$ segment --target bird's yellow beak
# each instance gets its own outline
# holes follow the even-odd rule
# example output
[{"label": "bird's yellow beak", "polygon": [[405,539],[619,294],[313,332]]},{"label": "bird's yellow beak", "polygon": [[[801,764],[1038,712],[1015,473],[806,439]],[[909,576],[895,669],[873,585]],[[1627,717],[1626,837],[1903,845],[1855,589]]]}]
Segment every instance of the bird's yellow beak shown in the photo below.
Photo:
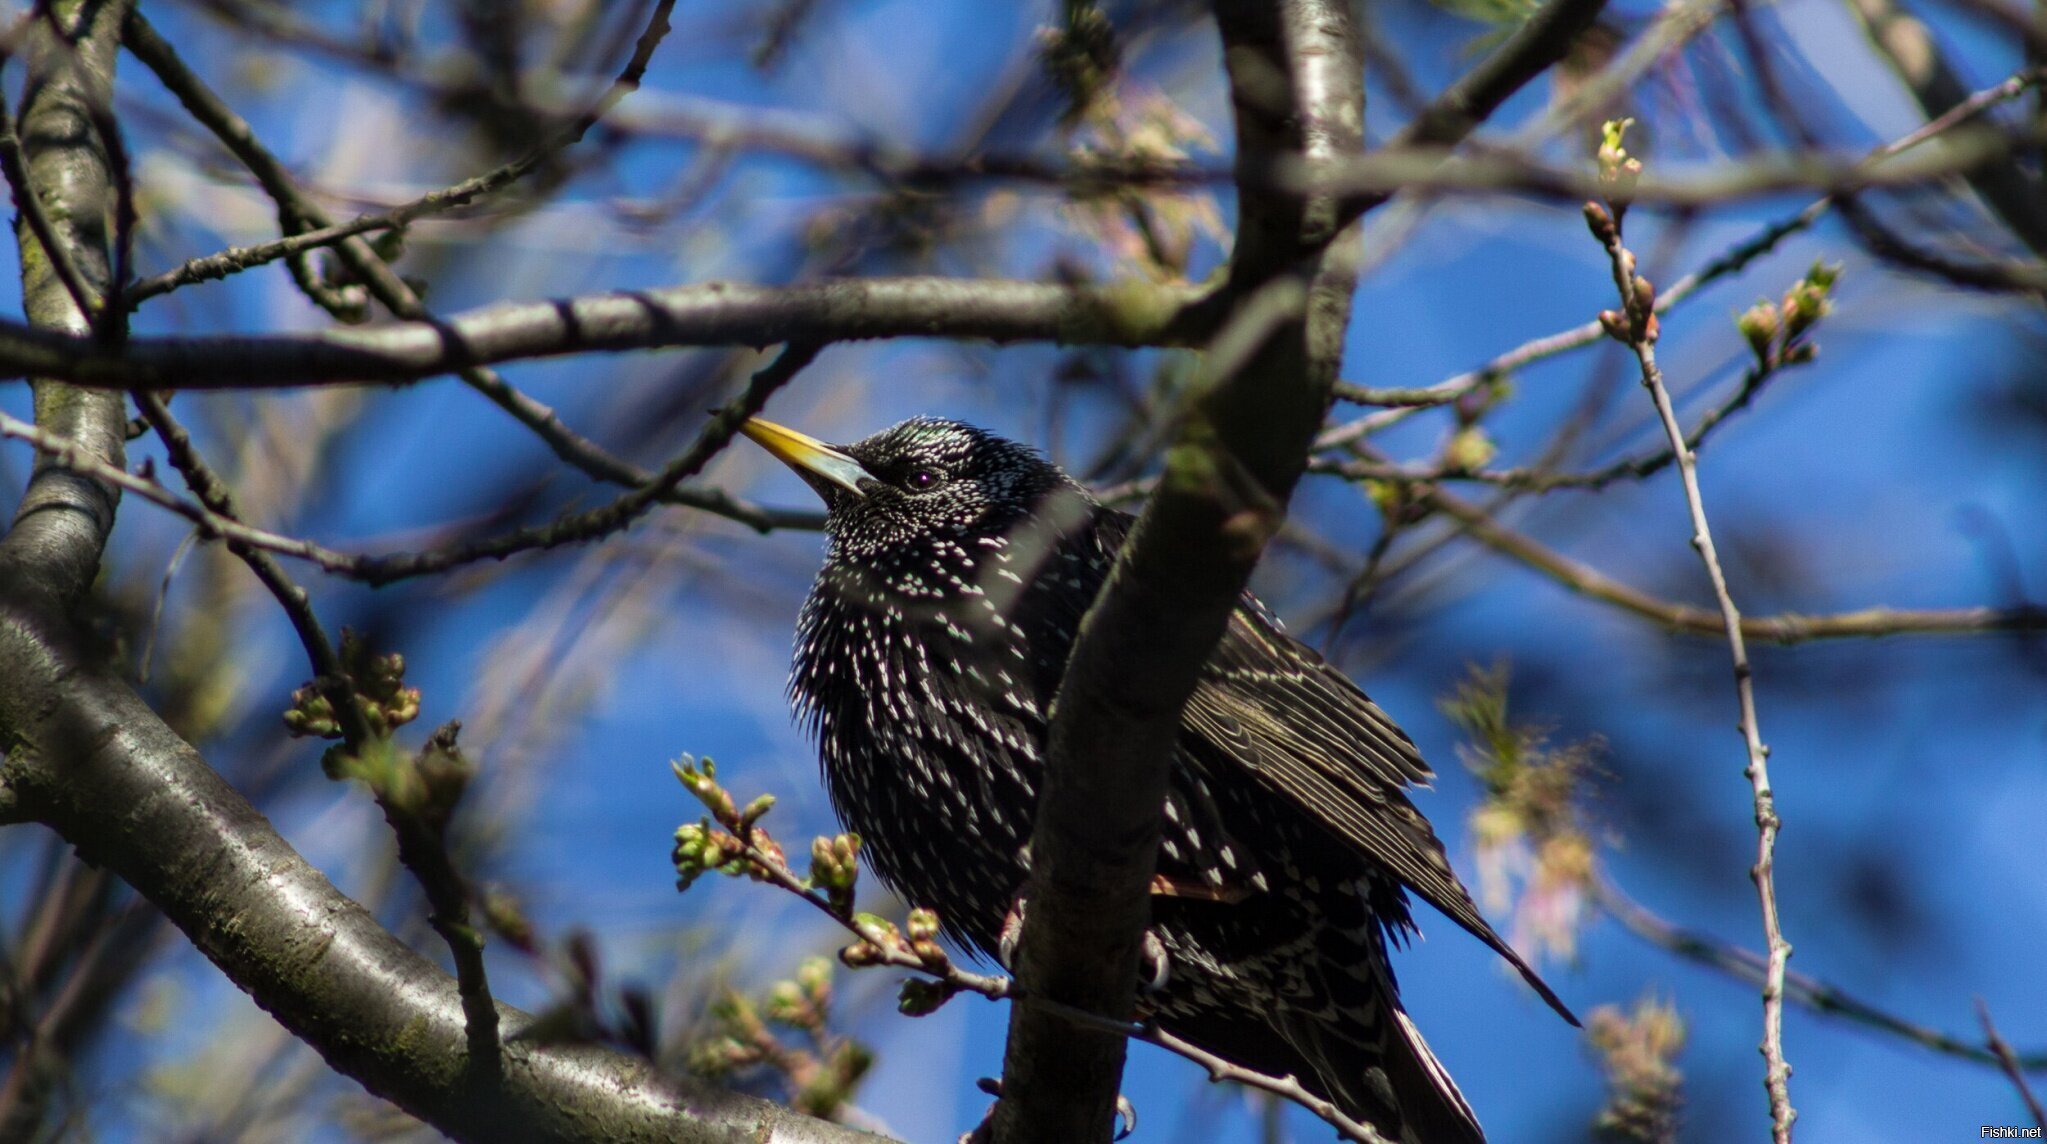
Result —
[{"label": "bird's yellow beak", "polygon": [[823,442],[792,429],[755,417],[742,424],[739,431],[805,479],[820,495],[829,499],[833,492],[842,489],[857,496],[865,496],[859,482],[874,479],[868,471],[850,456]]}]

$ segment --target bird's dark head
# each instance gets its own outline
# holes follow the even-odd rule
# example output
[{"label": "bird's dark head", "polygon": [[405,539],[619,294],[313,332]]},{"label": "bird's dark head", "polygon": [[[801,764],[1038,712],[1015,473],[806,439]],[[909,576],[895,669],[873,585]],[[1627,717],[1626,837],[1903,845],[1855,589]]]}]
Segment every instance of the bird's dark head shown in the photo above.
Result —
[{"label": "bird's dark head", "polygon": [[1088,500],[1066,475],[1031,448],[958,421],[919,416],[847,445],[833,446],[755,417],[741,431],[796,471],[825,500],[833,560],[886,565],[936,545],[958,545],[977,538],[1005,539],[1054,493],[1071,494],[1065,499]]}]

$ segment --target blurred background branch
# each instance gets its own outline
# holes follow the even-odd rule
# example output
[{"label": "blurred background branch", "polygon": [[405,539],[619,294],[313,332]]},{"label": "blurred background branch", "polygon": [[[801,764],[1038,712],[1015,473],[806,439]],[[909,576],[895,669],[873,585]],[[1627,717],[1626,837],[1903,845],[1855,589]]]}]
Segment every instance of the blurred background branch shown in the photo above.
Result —
[{"label": "blurred background branch", "polygon": [[[1760,982],[1758,956],[1706,936],[1752,925],[1752,808],[1724,768],[1722,621],[1665,535],[1676,457],[1597,320],[1614,288],[1574,209],[1599,183],[1598,126],[1633,117],[1629,245],[1655,290],[1660,362],[1767,692],[1787,820],[1779,894],[1805,970],[1785,976],[1804,1140],[1940,1135],[2015,1110],[2047,1028],[2026,949],[2047,940],[2028,830],[2041,811],[2039,545],[2026,523],[2042,494],[2042,33],[2034,12],[2006,1],[1621,4],[1390,0],[1348,6],[1364,59],[1363,155],[1290,163],[1242,142],[1209,5],[1179,0],[1015,7],[789,2],[282,5],[269,0],[165,0],[131,21],[113,4],[21,6],[0,35],[20,151],[0,150],[17,211],[25,321],[1,324],[1,413],[0,483],[25,490],[0,565],[0,1135],[429,1138],[408,1110],[446,1109],[496,1012],[511,1086],[592,1100],[598,1074],[718,1108],[725,1130],[841,1131],[666,1077],[692,1072],[847,1126],[935,1140],[973,1124],[1007,1032],[998,1009],[957,1005],[902,1023],[887,971],[823,982],[810,964],[845,940],[783,897],[721,886],[675,902],[659,863],[679,813],[666,758],[712,750],[801,835],[835,831],[779,700],[786,637],[822,523],[797,486],[718,446],[731,414],[764,402],[845,441],[912,412],[957,414],[1033,443],[1126,505],[1158,487],[1164,449],[1218,365],[1208,348],[1238,303],[1300,258],[1300,196],[1340,191],[1363,233],[1349,318],[1326,290],[1309,307],[1341,406],[1314,406],[1311,463],[1254,586],[1402,720],[1445,776],[1425,807],[1503,919],[1593,1017],[1577,1049],[1454,940],[1400,958],[1404,993],[1497,1139],[1734,1139],[1756,1125],[1754,1006],[1719,1002]],[[262,870],[332,919],[297,931],[351,971],[396,966],[422,990],[372,1016],[431,1029],[418,1084],[375,1098],[308,1047],[345,1007],[219,926],[221,872]],[[1138,1048],[1121,1084],[1159,1139],[1273,1140],[1328,1132],[1305,1111],[1237,1100],[1174,1054]],[[1538,712],[1570,747],[1531,752],[1429,713],[1474,663],[1512,659],[1515,709]],[[1844,266],[1824,321],[1791,329],[1816,266]],[[142,851],[112,827],[132,817],[191,843]],[[1078,12],[1114,53],[1058,51]],[[1234,431],[1283,413],[1249,398],[1218,415]],[[2005,1030],[1956,1035],[1978,995]],[[205,956],[265,991],[260,1011]],[[252,843],[207,867],[222,830]],[[857,909],[902,915],[870,885]],[[289,736],[284,712],[339,752]],[[1460,741],[1484,766],[1444,767]]]}]

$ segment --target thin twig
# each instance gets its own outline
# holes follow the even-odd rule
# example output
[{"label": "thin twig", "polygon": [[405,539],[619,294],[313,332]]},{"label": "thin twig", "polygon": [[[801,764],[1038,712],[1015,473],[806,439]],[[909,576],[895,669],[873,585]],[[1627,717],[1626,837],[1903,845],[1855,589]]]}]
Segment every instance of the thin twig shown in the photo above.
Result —
[{"label": "thin twig", "polygon": [[747,874],[799,898],[859,940],[857,965],[882,965],[923,975],[943,984],[950,992],[969,992],[990,999],[1030,1005],[1077,1024],[1157,1046],[1204,1067],[1212,1083],[1230,1081],[1279,1096],[1306,1109],[1336,1129],[1340,1136],[1361,1144],[1391,1144],[1371,1127],[1346,1115],[1333,1102],[1315,1095],[1292,1076],[1272,1076],[1240,1066],[1150,1023],[1121,1022],[1061,1002],[1029,998],[1013,978],[970,971],[959,966],[938,949],[920,955],[897,935],[865,920],[851,908],[838,905],[789,866],[779,845],[772,844],[756,820],[726,812],[712,798],[704,801],[718,823],[742,849]]},{"label": "thin twig", "polygon": [[[0,411],[0,436],[22,439],[65,468],[101,479],[188,519],[208,536],[315,563],[325,571],[377,586],[487,560],[500,560],[517,553],[585,542],[622,530],[655,504],[669,499],[679,482],[697,473],[729,441],[739,421],[759,410],[759,404],[814,355],[817,347],[791,347],[756,376],[746,395],[719,413],[689,449],[645,484],[600,507],[476,541],[421,551],[380,554],[350,554],[307,540],[249,526],[198,501],[186,499],[148,475],[133,474],[92,457],[68,439],[53,435]],[[790,513],[781,527],[803,527],[810,518]],[[700,490],[693,494],[703,499],[726,498],[720,490]]]},{"label": "thin twig", "polygon": [[[1548,576],[1570,590],[1611,605],[1672,630],[1697,635],[1725,635],[1724,618],[1714,612],[1666,600],[1618,580],[1592,566],[1576,560],[1500,523],[1481,507],[1437,487],[1424,486],[1418,491],[1424,505],[1449,517],[1481,543]],[[1787,613],[1741,617],[1741,632],[1749,639],[1786,645],[1826,639],[1875,638],[1899,635],[1950,635],[2047,630],[2047,607],[2027,603],[2010,608],[1898,609],[1877,606],[1848,612],[1812,614]]]},{"label": "thin twig", "polygon": [[[1742,981],[1760,986],[1766,978],[1769,963],[1763,955],[1667,920],[1647,908],[1602,877],[1592,883],[1592,898],[1601,910],[1635,936],[1658,947]],[[1895,1015],[1818,978],[1786,970],[1786,999],[1823,1015],[1843,1018],[1942,1054],[1984,1065],[2000,1065],[1998,1056],[1983,1045]],[[2032,1072],[2047,1072],[2047,1053],[2034,1052],[2013,1057],[2020,1068]]]},{"label": "thin twig", "polygon": [[[467,1024],[470,1067],[493,1073],[501,1069],[498,1011],[490,993],[481,940],[469,917],[470,891],[447,849],[441,829],[424,821],[417,812],[377,792],[375,798],[397,837],[400,860],[420,882],[431,908],[429,922],[450,950]],[[269,552],[229,538],[228,550],[244,561],[285,612],[299,636],[313,668],[315,680],[335,714],[349,752],[359,755],[369,748],[373,734],[354,698],[353,682],[303,588],[296,583]],[[230,489],[198,452],[187,430],[173,417],[162,394],[140,391],[132,395],[138,408],[165,446],[167,457],[205,507],[221,519],[233,521],[237,515]]]},{"label": "thin twig", "polygon": [[330,572],[345,575],[355,568],[361,557],[325,547],[314,542],[251,527],[216,514],[198,502],[182,497],[150,476],[134,474],[91,455],[71,439],[52,434],[0,411],[0,436],[23,440],[52,460],[57,466],[89,476],[133,493],[194,523],[205,537],[231,539],[267,551],[307,560]]},{"label": "thin twig", "polygon": [[[1443,481],[1473,481],[1513,490],[1544,492],[1561,489],[1599,490],[1622,480],[1641,480],[1669,466],[1675,456],[1667,446],[1648,454],[1622,458],[1595,469],[1579,472],[1560,472],[1541,466],[1500,469],[1463,468],[1446,461],[1427,466],[1398,465],[1368,458],[1339,459],[1319,457],[1310,461],[1310,472],[1334,474],[1353,480],[1373,480],[1405,484],[1431,484]],[[1775,358],[1749,366],[1736,390],[1720,403],[1707,411],[1685,437],[1687,445],[1695,451],[1726,418],[1748,406],[1766,382],[1780,370],[1796,363]],[[1423,394],[1432,392],[1427,389],[1395,392]]]},{"label": "thin twig", "polygon": [[1976,997],[1975,1005],[1985,1036],[1987,1046],[2013,1084],[2029,1113],[2035,1127],[2047,1133],[2047,1111],[2031,1087],[2019,1060],[2011,1046],[2001,1035],[1993,1022],[1987,1005],[1981,997]]},{"label": "thin twig", "polygon": [[[487,172],[374,213],[366,213],[344,223],[328,224],[261,244],[230,249],[190,261],[174,269],[136,283],[126,295],[129,306],[189,284],[226,277],[242,270],[332,244],[370,231],[400,229],[417,219],[461,208],[513,184],[581,140],[619,101],[639,87],[656,46],[666,34],[674,0],[664,0],[655,10],[621,73],[598,99],[554,135],[522,157]],[[158,56],[160,63],[175,58]],[[133,34],[154,35],[153,31]]]},{"label": "thin twig", "polygon": [[523,528],[452,548],[358,560],[350,575],[376,585],[438,572],[487,559],[501,559],[516,553],[586,541],[625,529],[686,479],[696,474],[731,441],[741,423],[761,410],[769,396],[795,376],[823,347],[817,343],[797,343],[786,346],[776,359],[754,375],[743,395],[719,410],[690,446],[646,483],[597,508],[564,516],[541,526]]},{"label": "thin twig", "polygon": [[1774,882],[1774,848],[1780,825],[1767,765],[1769,749],[1762,740],[1754,697],[1753,678],[1739,611],[1732,598],[1714,544],[1697,476],[1696,462],[1656,361],[1657,320],[1648,283],[1635,273],[1635,258],[1622,242],[1619,207],[1608,209],[1590,201],[1584,210],[1593,233],[1605,247],[1623,309],[1602,314],[1602,325],[1632,350],[1677,462],[1692,529],[1692,543],[1706,570],[1718,604],[1729,647],[1739,709],[1739,727],[1745,743],[1758,837],[1757,856],[1750,873],[1758,891],[1768,962],[1763,989],[1764,1030],[1761,1044],[1774,1144],[1790,1144],[1796,1112],[1789,1095],[1790,1068],[1784,1053],[1782,1035],[1784,979],[1791,946],[1783,935]]},{"label": "thin twig", "polygon": [[206,281],[223,279],[247,269],[337,243],[347,238],[372,231],[395,229],[402,225],[395,210],[361,215],[345,223],[297,233],[266,242],[239,247],[229,247],[213,254],[191,259],[173,269],[136,281],[124,293],[123,301],[131,310],[145,301],[186,286]]},{"label": "thin twig", "polygon": [[1313,1095],[1292,1075],[1277,1077],[1243,1068],[1155,1026],[1146,1025],[1133,1028],[1128,1035],[1193,1060],[1207,1069],[1211,1082],[1231,1081],[1275,1095],[1307,1109],[1337,1129],[1340,1135],[1359,1144],[1389,1144],[1386,1138],[1368,1125],[1346,1115],[1331,1102]]},{"label": "thin twig", "polygon": [[[1522,343],[1474,369],[1430,386],[1379,391],[1353,388],[1338,395],[1358,403],[1394,407],[1324,431],[1317,443],[1317,450],[1337,449],[1407,418],[1415,409],[1445,404],[1538,361],[1597,343],[1605,335],[1596,320]],[[1668,312],[1708,284],[1742,270],[1790,236],[1811,228],[1837,201],[1831,193],[1766,226],[1691,273],[1658,292],[1655,305],[1658,315]],[[1868,153],[1866,163],[1900,154],[2042,84],[2042,72],[2031,68],[1974,93],[1939,116]],[[1375,399],[1378,393],[1389,394],[1390,400]]]},{"label": "thin twig", "polygon": [[[139,15],[131,19],[125,33],[131,49],[205,126],[245,165],[287,216],[321,228],[319,244],[338,243],[337,253],[370,293],[397,317],[430,323],[435,318],[412,288],[359,235],[387,222],[395,227],[418,215],[459,206],[512,184],[562,150],[580,140],[620,99],[637,88],[657,46],[666,35],[673,0],[662,0],[654,9],[632,55],[606,93],[559,134],[523,158],[484,175],[391,209],[380,217],[332,227],[322,207],[301,191],[283,164],[260,143],[249,128]],[[551,408],[521,391],[483,364],[469,364],[457,371],[461,379],[528,427],[560,458],[599,480],[641,491],[658,480],[569,428]],[[817,527],[815,514],[779,514],[750,505],[715,490],[688,490],[666,485],[659,494],[660,500],[725,515],[764,532],[775,527]],[[233,272],[261,251],[223,252],[201,266],[173,271],[170,277]],[[338,313],[347,306],[327,290],[308,290],[314,301]],[[313,233],[277,243],[288,255],[311,249]],[[298,274],[301,287],[309,286],[306,275]]]},{"label": "thin twig", "polygon": [[196,528],[187,532],[176,547],[166,567],[155,596],[146,637],[138,657],[137,684],[147,685],[151,677],[153,655],[161,627],[164,609],[172,583],[185,558],[204,534]]}]

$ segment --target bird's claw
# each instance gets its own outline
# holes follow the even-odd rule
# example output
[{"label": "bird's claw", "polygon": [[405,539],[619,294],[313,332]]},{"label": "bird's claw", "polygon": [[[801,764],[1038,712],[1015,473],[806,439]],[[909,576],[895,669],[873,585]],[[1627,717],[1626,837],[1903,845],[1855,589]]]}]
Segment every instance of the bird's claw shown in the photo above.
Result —
[{"label": "bird's claw", "polygon": [[1017,972],[1016,955],[1022,934],[1028,900],[1020,893],[1013,901],[1005,916],[1000,932],[997,951],[998,959],[1005,970],[1013,973]]},{"label": "bird's claw", "polygon": [[1154,931],[1147,929],[1143,936],[1140,954],[1140,987],[1147,993],[1159,993],[1165,989],[1170,979],[1170,958],[1165,946]]},{"label": "bird's claw", "polygon": [[[1154,994],[1163,991],[1170,981],[1170,956],[1162,941],[1154,931],[1148,929],[1143,936],[1140,952],[1140,986],[1145,992]],[[1027,909],[1027,899],[1019,894],[1006,913],[999,935],[997,957],[1004,969],[1012,973],[1017,972],[1016,954],[1019,948]]]}]

